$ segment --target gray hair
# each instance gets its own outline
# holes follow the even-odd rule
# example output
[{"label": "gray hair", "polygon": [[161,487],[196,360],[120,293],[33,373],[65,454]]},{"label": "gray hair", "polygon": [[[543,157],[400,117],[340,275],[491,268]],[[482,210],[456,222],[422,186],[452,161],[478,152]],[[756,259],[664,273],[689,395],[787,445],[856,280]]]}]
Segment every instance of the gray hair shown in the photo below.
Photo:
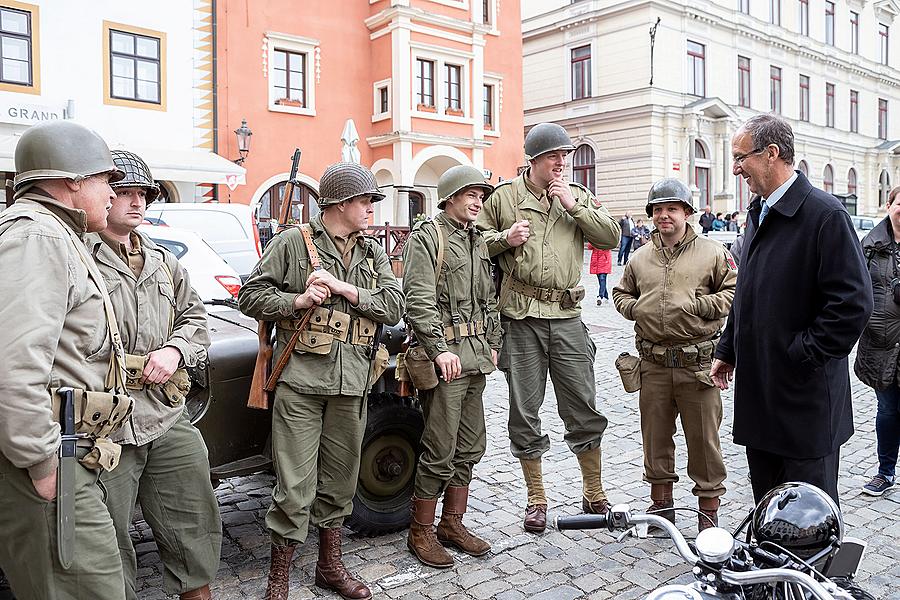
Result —
[{"label": "gray hair", "polygon": [[779,157],[790,166],[794,164],[794,137],[791,126],[784,119],[777,115],[769,113],[756,115],[743,124],[740,130],[749,134],[752,140],[755,148],[763,148],[773,144],[779,148]]}]

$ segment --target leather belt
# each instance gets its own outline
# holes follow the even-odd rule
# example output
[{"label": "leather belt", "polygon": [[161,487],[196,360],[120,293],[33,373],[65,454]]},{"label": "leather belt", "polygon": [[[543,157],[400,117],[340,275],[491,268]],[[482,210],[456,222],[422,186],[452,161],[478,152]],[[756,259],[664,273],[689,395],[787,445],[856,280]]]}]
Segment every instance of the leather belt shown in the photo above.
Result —
[{"label": "leather belt", "polygon": [[566,290],[562,290],[550,288],[543,288],[530,285],[515,278],[510,275],[509,289],[523,295],[540,301],[553,302],[560,302],[565,294]]}]

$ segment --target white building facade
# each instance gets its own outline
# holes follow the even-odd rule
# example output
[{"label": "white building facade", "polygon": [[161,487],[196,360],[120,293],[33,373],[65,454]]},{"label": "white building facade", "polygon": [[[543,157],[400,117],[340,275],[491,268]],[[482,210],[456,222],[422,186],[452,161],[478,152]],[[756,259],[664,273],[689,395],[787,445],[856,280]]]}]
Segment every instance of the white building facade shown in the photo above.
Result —
[{"label": "white building facade", "polygon": [[14,150],[21,133],[30,125],[47,120],[70,118],[95,130],[105,138],[111,148],[132,150],[144,158],[163,187],[163,196],[170,201],[190,202],[208,198],[213,183],[241,184],[245,169],[214,153],[214,100],[212,0],[159,0],[155,4],[106,0],[70,2],[63,0],[0,1],[0,177],[10,184],[15,172]]},{"label": "white building facade", "polygon": [[711,205],[715,211],[744,211],[751,200],[745,182],[732,174],[730,139],[743,121],[756,114],[776,111],[789,121],[795,133],[795,168],[805,171],[813,185],[839,195],[854,194],[859,198],[846,200],[850,213],[879,215],[891,186],[900,184],[900,18],[900,4],[894,0],[636,0],[622,3],[600,0],[525,0],[523,11],[525,127],[549,120],[565,126],[579,147],[573,157],[572,178],[595,186],[596,192],[614,214],[642,212],[651,182],[663,177],[677,177],[692,185],[699,206]]}]

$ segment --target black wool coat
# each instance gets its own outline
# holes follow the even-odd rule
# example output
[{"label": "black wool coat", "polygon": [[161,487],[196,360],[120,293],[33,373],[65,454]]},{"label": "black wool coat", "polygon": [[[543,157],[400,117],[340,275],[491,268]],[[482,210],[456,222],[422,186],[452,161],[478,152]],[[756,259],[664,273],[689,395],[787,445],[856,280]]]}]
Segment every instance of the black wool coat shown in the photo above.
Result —
[{"label": "black wool coat", "polygon": [[715,356],[735,367],[734,443],[790,458],[816,458],[828,455],[849,439],[853,432],[848,355],[866,325],[873,308],[872,286],[858,239],[844,206],[833,196],[812,186],[802,173],[769,212],[759,227],[760,197],[754,198],[750,205],[734,301]]}]

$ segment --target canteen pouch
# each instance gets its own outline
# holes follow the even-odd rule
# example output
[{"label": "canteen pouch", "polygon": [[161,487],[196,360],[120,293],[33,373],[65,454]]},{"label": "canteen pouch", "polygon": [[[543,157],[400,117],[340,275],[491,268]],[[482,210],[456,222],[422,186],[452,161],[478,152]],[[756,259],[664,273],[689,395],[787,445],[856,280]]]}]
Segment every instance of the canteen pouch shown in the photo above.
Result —
[{"label": "canteen pouch", "polygon": [[439,383],[433,362],[428,357],[423,347],[419,346],[408,348],[405,358],[406,368],[413,385],[419,390],[426,391],[436,388]]},{"label": "canteen pouch", "polygon": [[585,297],[585,288],[582,286],[577,286],[575,287],[564,290],[560,303],[560,307],[564,309],[571,309],[577,307],[578,303]]},{"label": "canteen pouch", "polygon": [[126,389],[140,390],[144,389],[144,385],[141,381],[142,376],[148,357],[145,355],[139,355],[125,354],[126,380]]},{"label": "canteen pouch", "polygon": [[641,386],[641,373],[640,371],[641,359],[626,352],[619,355],[615,362],[615,367],[619,372],[625,391],[630,393],[640,390]]},{"label": "canteen pouch", "polygon": [[164,403],[172,407],[183,405],[191,388],[191,380],[186,368],[178,368],[172,375],[168,381],[160,386],[162,393]]},{"label": "canteen pouch", "polygon": [[334,339],[332,334],[321,332],[315,332],[308,330],[303,330],[300,334],[298,341],[294,349],[295,352],[306,353],[321,355],[326,355],[330,354]]},{"label": "canteen pouch", "polygon": [[385,371],[388,365],[390,353],[389,352],[384,344],[379,344],[374,360],[372,362],[370,377],[370,382],[373,386]]}]

